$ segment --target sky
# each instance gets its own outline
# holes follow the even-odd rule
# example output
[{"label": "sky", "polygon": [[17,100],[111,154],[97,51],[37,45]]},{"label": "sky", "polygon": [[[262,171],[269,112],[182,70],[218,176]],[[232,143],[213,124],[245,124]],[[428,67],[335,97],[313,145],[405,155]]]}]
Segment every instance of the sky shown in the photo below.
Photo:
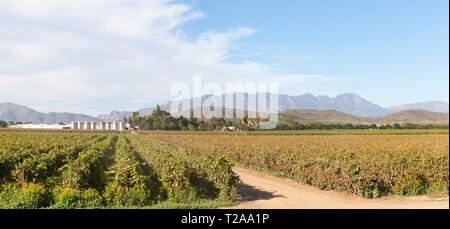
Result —
[{"label": "sky", "polygon": [[326,0],[245,0],[192,0],[188,1],[156,0],[0,0],[0,102],[11,102],[27,106],[42,112],[71,112],[95,115],[115,110],[130,111],[165,103],[173,97],[170,93],[171,86],[177,83],[191,84],[194,75],[201,75],[203,83],[212,82],[222,85],[239,82],[277,82],[279,93],[291,95],[311,94],[334,96],[345,92],[355,93],[376,104],[386,106],[434,100],[449,102],[449,2],[445,0],[398,0],[394,1]]}]

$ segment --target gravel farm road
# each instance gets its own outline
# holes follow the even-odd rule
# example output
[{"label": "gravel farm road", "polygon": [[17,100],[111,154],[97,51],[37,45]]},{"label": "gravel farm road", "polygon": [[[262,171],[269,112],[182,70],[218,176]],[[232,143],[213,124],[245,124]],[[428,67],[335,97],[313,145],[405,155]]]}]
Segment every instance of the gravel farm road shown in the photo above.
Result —
[{"label": "gravel farm road", "polygon": [[256,171],[239,167],[232,169],[239,175],[244,184],[238,184],[237,189],[237,196],[239,204],[231,208],[244,209],[449,209],[449,197],[444,197],[434,198],[422,196],[418,197],[394,197],[375,199],[367,199],[348,193],[329,191],[323,191],[313,186],[301,184],[290,179],[282,178],[269,175]]}]

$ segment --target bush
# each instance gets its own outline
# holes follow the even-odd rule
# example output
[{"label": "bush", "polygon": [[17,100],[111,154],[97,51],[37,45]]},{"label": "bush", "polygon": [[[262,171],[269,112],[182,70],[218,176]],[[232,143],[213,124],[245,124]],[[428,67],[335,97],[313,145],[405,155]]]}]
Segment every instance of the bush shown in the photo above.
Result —
[{"label": "bush", "polygon": [[106,204],[110,206],[125,206],[129,207],[136,206],[145,206],[151,204],[150,191],[144,188],[136,186],[130,188],[117,185],[110,183],[106,188],[103,196],[106,201]]},{"label": "bush", "polygon": [[47,207],[51,202],[51,194],[47,191],[43,185],[34,183],[24,183],[23,185],[15,184],[7,184],[2,186],[0,193],[0,201],[4,203],[4,208],[21,209],[35,209]]},{"label": "bush", "polygon": [[233,163],[224,155],[216,158],[215,163],[214,161],[212,168],[212,172],[210,169],[210,180],[214,182],[214,184],[220,191],[219,198],[225,200],[232,200],[235,198],[236,190],[235,184],[241,180],[232,170]]},{"label": "bush", "polygon": [[0,186],[0,208],[10,208],[10,202],[13,198],[14,200],[14,196],[18,189],[21,189],[16,185],[18,184],[9,183]]},{"label": "bush", "polygon": [[99,208],[103,207],[103,200],[100,194],[94,189],[81,190],[70,188],[58,188],[54,190],[54,197],[55,203],[51,208],[72,209],[90,209]]},{"label": "bush", "polygon": [[431,195],[438,194],[447,194],[448,196],[449,190],[449,183],[447,182],[432,182],[431,184],[427,185],[427,194],[433,194]]},{"label": "bush", "polygon": [[393,190],[394,193],[400,195],[422,195],[426,193],[427,187],[426,182],[419,178],[411,176],[407,175],[409,176],[405,176],[401,181],[395,183]]}]

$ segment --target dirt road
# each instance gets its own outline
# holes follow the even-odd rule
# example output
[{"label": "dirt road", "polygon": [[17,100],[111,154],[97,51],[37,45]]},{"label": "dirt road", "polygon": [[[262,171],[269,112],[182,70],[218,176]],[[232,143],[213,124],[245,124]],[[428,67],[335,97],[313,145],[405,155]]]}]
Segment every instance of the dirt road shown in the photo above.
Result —
[{"label": "dirt road", "polygon": [[239,184],[237,188],[239,205],[232,208],[247,209],[352,209],[356,208],[369,209],[377,208],[384,209],[408,209],[449,208],[449,201],[448,197],[442,198],[417,197],[407,198],[366,199],[347,193],[341,193],[330,191],[323,191],[311,186],[301,184],[291,180],[272,176],[259,172],[235,166],[234,170],[241,178],[244,184]]}]

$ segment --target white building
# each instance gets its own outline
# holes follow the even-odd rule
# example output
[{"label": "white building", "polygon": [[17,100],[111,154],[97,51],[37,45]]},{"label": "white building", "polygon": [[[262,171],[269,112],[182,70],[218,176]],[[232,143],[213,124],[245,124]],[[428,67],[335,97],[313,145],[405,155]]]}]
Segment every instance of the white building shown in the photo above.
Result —
[{"label": "white building", "polygon": [[94,130],[116,130],[120,131],[130,129],[130,124],[129,124],[122,122],[102,122],[82,121],[72,121],[70,127],[71,125],[71,129],[75,129]]},{"label": "white building", "polygon": [[19,125],[11,125],[10,128],[18,128],[35,129],[71,129],[71,125],[49,124],[51,125],[45,124],[23,124]]}]

